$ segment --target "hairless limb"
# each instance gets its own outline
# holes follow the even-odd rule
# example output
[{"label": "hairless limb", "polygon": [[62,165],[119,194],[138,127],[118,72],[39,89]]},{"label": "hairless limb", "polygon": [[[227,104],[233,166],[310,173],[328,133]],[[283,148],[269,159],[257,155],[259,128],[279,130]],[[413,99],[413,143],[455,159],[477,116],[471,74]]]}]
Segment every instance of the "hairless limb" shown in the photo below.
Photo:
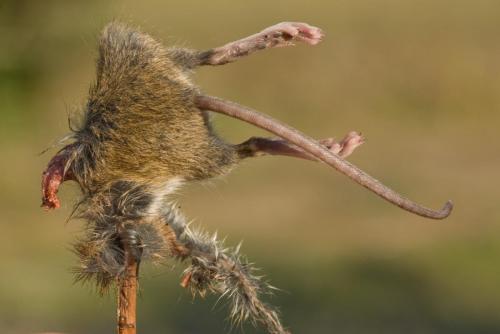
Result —
[{"label": "hairless limb", "polygon": [[247,107],[215,97],[199,95],[195,98],[195,102],[198,108],[221,113],[250,123],[266,130],[286,140],[300,148],[311,155],[324,162],[386,200],[408,211],[421,216],[434,219],[442,219],[447,217],[451,213],[453,206],[451,201],[446,202],[443,208],[438,211],[424,207],[404,197],[353,165],[333,153],[318,142],[295,129],[272,118]]},{"label": "hairless limb", "polygon": [[[307,153],[298,147],[284,140],[280,139],[256,137],[253,137],[242,143],[235,146],[241,158],[245,158],[266,155],[281,155],[288,156],[310,160],[317,161],[317,158]],[[345,158],[351,154],[357,147],[364,143],[364,139],[359,132],[351,131],[340,142],[336,142],[334,138],[328,138],[319,140],[319,143],[333,153]]]},{"label": "hairless limb", "polygon": [[260,32],[250,36],[227,44],[223,46],[198,53],[198,59],[199,65],[223,65],[235,61],[239,58],[246,56],[259,50],[276,47],[282,47],[294,45],[295,41],[303,42],[310,45],[314,45],[320,42],[323,36],[323,32],[319,28],[311,26],[305,23],[293,22],[283,22],[267,28]]},{"label": "hairless limb", "polygon": [[60,202],[57,196],[57,193],[60,185],[65,181],[74,179],[70,169],[68,171],[68,163],[73,153],[76,144],[71,144],[66,146],[62,149],[51,159],[42,175],[42,207],[48,210],[51,209],[56,209],[60,207]]}]

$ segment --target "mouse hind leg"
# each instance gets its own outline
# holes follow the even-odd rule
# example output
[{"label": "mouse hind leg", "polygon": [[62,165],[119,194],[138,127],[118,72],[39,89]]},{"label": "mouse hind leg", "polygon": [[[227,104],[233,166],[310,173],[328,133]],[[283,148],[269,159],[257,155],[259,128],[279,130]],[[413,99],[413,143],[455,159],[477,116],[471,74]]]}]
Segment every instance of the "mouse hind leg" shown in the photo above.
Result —
[{"label": "mouse hind leg", "polygon": [[191,69],[197,66],[208,65],[223,65],[234,61],[258,51],[270,48],[292,46],[296,42],[303,42],[310,45],[315,45],[319,43],[323,36],[323,32],[318,28],[305,23],[295,22],[283,22],[267,28],[260,32],[233,42],[228,43],[222,46],[204,51],[197,51],[186,49],[171,48],[169,51],[171,58],[184,68]]},{"label": "mouse hind leg", "polygon": [[[280,139],[272,138],[253,137],[240,144],[236,145],[236,149],[241,159],[266,155],[280,155],[316,161],[316,158],[308,154],[296,146],[284,140]],[[323,139],[318,141],[321,145],[325,146],[329,151],[343,158],[347,157],[358,147],[364,143],[364,137],[359,133],[351,130],[339,143],[332,138]]]},{"label": "mouse hind leg", "polygon": [[282,47],[294,45],[297,41],[306,43],[310,45],[315,45],[320,42],[323,36],[323,32],[319,28],[311,26],[305,23],[293,22],[283,22],[267,28],[258,33],[247,37],[204,52],[200,54],[200,65],[223,65],[235,61],[240,58],[260,50],[277,47]]}]

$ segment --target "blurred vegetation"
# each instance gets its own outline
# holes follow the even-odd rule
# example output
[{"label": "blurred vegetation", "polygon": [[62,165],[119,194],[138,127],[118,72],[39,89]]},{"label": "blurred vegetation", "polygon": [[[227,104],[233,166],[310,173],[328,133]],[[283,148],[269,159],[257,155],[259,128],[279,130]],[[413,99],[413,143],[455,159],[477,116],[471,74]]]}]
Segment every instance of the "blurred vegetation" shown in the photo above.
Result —
[{"label": "blurred vegetation", "polygon": [[[282,119],[316,137],[343,136],[348,130],[361,130],[368,141],[350,160],[413,199],[436,208],[451,197],[457,210],[444,222],[427,221],[396,209],[331,170],[317,164],[285,158],[262,158],[247,162],[222,181],[188,187],[178,197],[186,214],[208,230],[228,236],[228,245],[245,239],[243,250],[281,290],[270,301],[282,307],[284,322],[297,333],[500,333],[500,214],[498,207],[500,156],[500,1],[489,0],[272,1],[96,1],[1,1],[0,6],[0,208],[0,263],[0,333],[111,333],[114,329],[114,297],[100,298],[88,287],[74,286],[68,270],[75,262],[67,247],[81,228],[81,222],[64,223],[78,194],[73,184],[62,187],[63,209],[49,214],[40,210],[39,176],[51,153],[40,156],[40,152],[67,132],[67,114],[80,109],[93,76],[96,39],[103,25],[114,18],[137,25],[167,43],[202,48],[217,46],[283,20],[300,20],[322,27],[328,35],[319,46],[266,51],[225,67],[200,69],[194,78],[206,92],[235,100]],[[138,322],[141,333],[229,333],[223,305],[213,307],[215,299],[194,302],[178,285],[181,266],[144,269]],[[215,125],[223,136],[235,142],[263,132],[233,120],[217,116]],[[259,331],[245,327],[246,334]]]}]

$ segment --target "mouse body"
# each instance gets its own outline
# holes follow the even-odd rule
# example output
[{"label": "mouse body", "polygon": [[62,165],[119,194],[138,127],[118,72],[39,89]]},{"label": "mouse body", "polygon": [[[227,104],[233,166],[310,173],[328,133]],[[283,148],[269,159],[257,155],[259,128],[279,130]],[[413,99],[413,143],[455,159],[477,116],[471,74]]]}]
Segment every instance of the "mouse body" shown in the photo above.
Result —
[{"label": "mouse body", "polygon": [[224,174],[239,160],[235,146],[225,142],[214,133],[207,112],[196,107],[193,98],[199,90],[190,80],[191,68],[179,64],[178,49],[165,48],[150,36],[119,23],[111,23],[103,30],[99,43],[99,56],[97,62],[97,77],[95,83],[91,86],[81,125],[74,132],[76,151],[70,169],[76,180],[87,194],[105,190],[117,182],[126,182],[132,186],[141,185],[162,198],[185,181],[200,180]]}]

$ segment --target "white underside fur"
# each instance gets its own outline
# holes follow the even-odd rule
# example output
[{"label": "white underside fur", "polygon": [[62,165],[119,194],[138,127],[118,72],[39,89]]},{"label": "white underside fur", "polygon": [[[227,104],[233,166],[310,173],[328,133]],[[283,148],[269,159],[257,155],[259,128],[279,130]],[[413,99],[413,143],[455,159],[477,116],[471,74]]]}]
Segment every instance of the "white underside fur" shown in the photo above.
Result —
[{"label": "white underside fur", "polygon": [[174,177],[166,182],[163,186],[159,187],[154,193],[154,198],[149,207],[147,211],[148,215],[152,216],[156,216],[160,214],[167,195],[169,195],[173,193],[181,187],[184,181],[182,177]]}]

